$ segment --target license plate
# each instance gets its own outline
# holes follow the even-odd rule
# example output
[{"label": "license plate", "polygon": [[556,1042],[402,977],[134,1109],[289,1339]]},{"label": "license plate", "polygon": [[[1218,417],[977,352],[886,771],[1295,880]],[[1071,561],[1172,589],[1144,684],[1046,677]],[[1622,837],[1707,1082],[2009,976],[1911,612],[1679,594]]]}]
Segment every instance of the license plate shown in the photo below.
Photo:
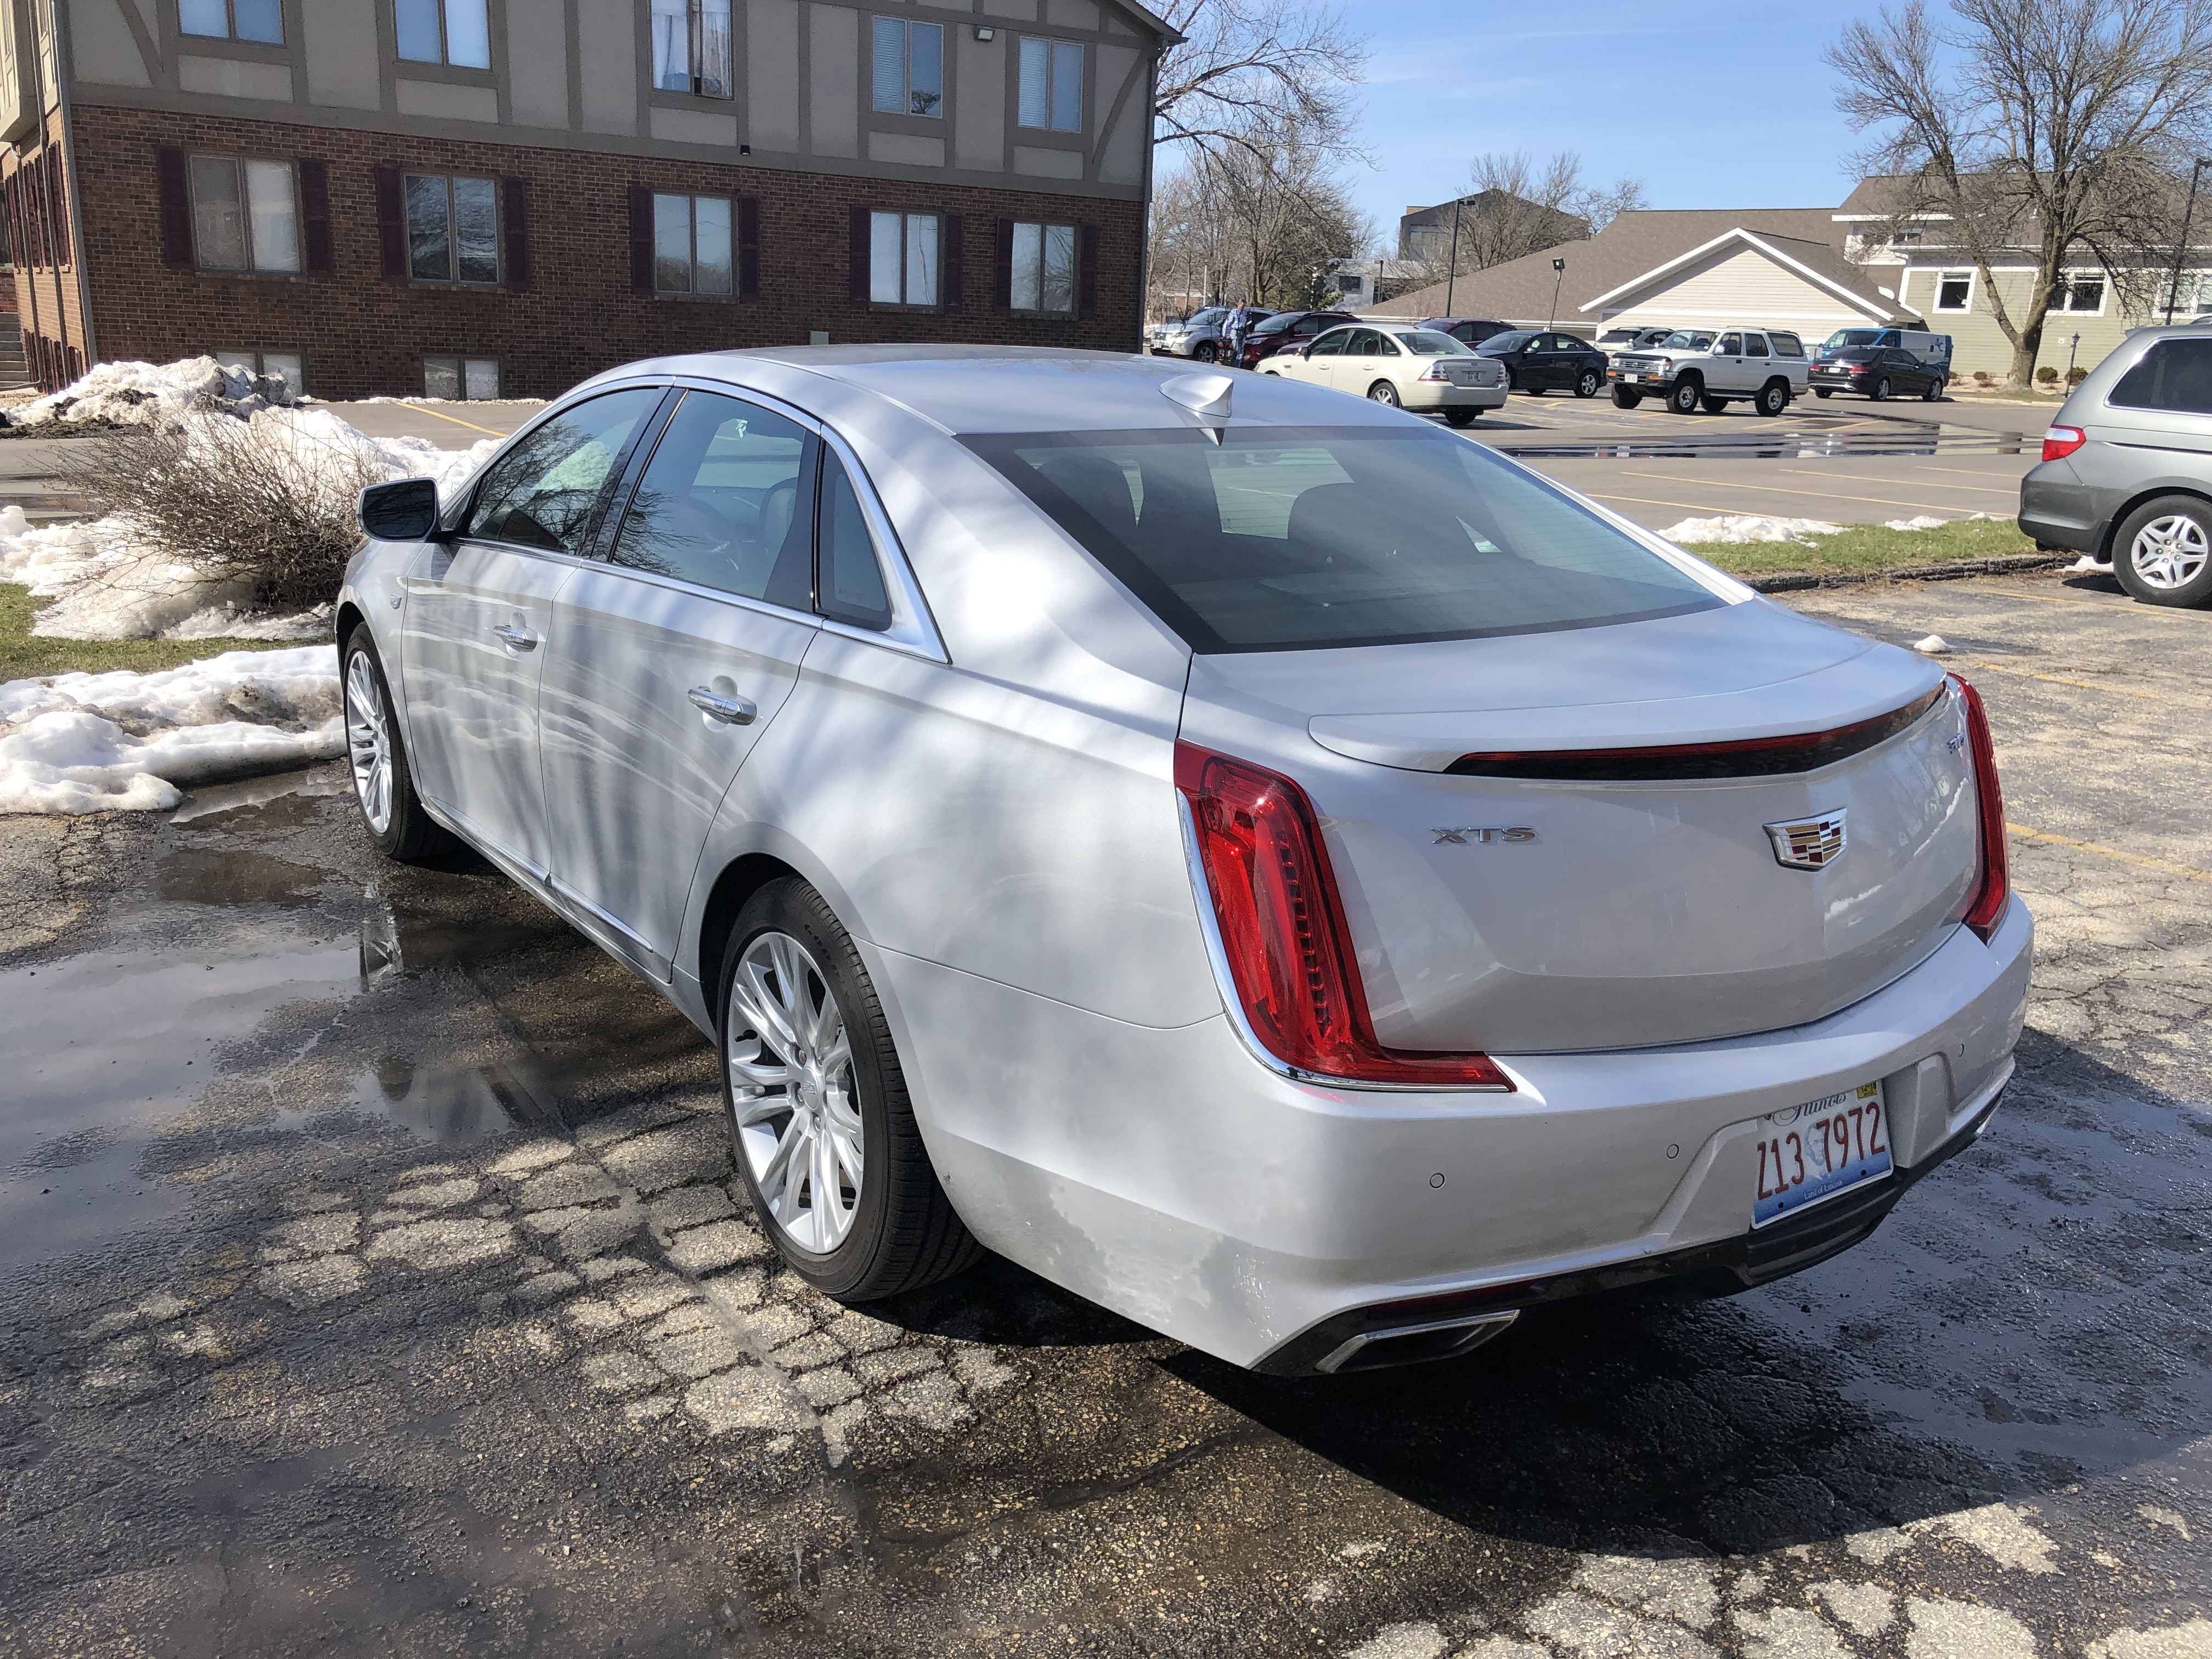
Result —
[{"label": "license plate", "polygon": [[1887,1118],[1881,1084],[1874,1082],[1768,1115],[1760,1125],[1753,1226],[1761,1226],[1888,1174],[1892,1168]]},{"label": "license plate", "polygon": [[1626,373],[1621,377],[1625,381],[1634,382],[1640,379],[1640,374],[1634,373]]}]

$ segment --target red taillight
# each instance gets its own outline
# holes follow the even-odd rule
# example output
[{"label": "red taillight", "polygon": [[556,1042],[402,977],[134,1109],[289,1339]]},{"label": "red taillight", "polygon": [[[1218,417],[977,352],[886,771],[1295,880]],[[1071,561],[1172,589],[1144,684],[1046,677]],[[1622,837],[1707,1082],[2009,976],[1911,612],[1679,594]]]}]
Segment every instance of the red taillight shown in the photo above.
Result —
[{"label": "red taillight", "polygon": [[2008,846],[1990,730],[1981,698],[1972,685],[1955,674],[1948,677],[1964,703],[1969,748],[1977,792],[1979,842],[1976,888],[1960,920],[1986,943],[1998,928],[2009,901]]},{"label": "red taillight", "polygon": [[1448,382],[1450,377],[1441,362],[1430,364],[1419,378],[1421,381],[1432,382]]},{"label": "red taillight", "polygon": [[1256,1040],[1285,1066],[1322,1080],[1352,1084],[1511,1091],[1514,1085],[1499,1067],[1483,1054],[1413,1052],[1384,1048],[1374,1037],[1363,988],[1322,839],[1305,794],[1293,781],[1256,765],[1178,741],[1175,782],[1188,803],[1228,969],[1245,1020]]},{"label": "red taillight", "polygon": [[2048,428],[2043,441],[2041,459],[2047,462],[2069,456],[2083,447],[2087,441],[2085,433],[2080,429],[2054,425]]}]

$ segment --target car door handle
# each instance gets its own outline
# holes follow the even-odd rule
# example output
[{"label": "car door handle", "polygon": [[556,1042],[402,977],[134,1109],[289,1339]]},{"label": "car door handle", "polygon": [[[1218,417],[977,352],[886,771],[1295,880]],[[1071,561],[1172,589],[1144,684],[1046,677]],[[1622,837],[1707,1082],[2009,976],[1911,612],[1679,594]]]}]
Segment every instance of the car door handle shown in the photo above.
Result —
[{"label": "car door handle", "polygon": [[500,624],[490,630],[511,650],[519,653],[534,650],[540,641],[539,637],[527,628],[514,624]]},{"label": "car door handle", "polygon": [[748,699],[718,693],[708,687],[692,687],[687,693],[688,700],[711,720],[725,724],[743,726],[751,724],[757,717],[757,707]]}]

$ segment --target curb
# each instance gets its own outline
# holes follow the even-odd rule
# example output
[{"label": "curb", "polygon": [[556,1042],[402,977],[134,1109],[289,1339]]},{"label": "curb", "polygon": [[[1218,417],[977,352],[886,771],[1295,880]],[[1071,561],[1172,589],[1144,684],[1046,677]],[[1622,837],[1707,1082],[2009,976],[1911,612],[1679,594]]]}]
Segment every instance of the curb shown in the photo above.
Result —
[{"label": "curb", "polygon": [[2057,568],[2071,562],[2068,556],[2033,554],[1996,556],[1930,565],[1899,567],[1870,571],[1823,574],[1790,573],[1734,578],[1763,594],[1850,586],[1884,580],[1945,580],[1978,575],[2021,573]]}]

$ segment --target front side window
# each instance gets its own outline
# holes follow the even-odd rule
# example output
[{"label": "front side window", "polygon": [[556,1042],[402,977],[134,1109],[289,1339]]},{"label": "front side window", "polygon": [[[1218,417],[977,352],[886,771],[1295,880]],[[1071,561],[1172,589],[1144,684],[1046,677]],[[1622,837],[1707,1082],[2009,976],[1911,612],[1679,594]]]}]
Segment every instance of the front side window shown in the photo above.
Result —
[{"label": "front side window", "polygon": [[1022,127],[1066,132],[1080,132],[1083,129],[1082,96],[1084,48],[1080,43],[1026,37],[1020,41],[1018,125]]},{"label": "front side window", "polygon": [[1308,352],[1310,357],[1335,356],[1343,354],[1352,337],[1352,330],[1339,329],[1321,335],[1313,343]]},{"label": "front side window", "polygon": [[393,0],[397,54],[403,60],[489,70],[491,62],[487,0]]},{"label": "front side window", "polygon": [[784,416],[739,398],[690,391],[658,441],[629,505],[611,556],[618,564],[740,596],[805,610],[810,595],[813,441],[806,430]]},{"label": "front side window", "polygon": [[495,286],[500,280],[498,192],[495,179],[409,174],[404,182],[410,278],[418,282]]},{"label": "front side window", "polygon": [[872,303],[932,307],[939,302],[939,221],[936,216],[877,211],[870,215],[870,297]]},{"label": "front side window", "polygon": [[876,112],[933,117],[943,114],[944,30],[942,25],[878,16],[872,19],[872,107]]},{"label": "front side window", "polygon": [[1946,272],[1938,278],[1935,308],[1937,312],[1964,313],[1969,309],[1972,288],[1972,276],[1971,272]]},{"label": "front side window", "polygon": [[724,99],[732,97],[731,0],[653,0],[650,21],[653,84],[656,90]]},{"label": "front side window", "polygon": [[424,395],[428,398],[457,400],[497,400],[501,396],[500,362],[495,357],[449,354],[430,354],[422,357]]},{"label": "front side window", "polygon": [[2153,344],[2142,361],[2121,377],[2106,400],[2111,405],[2212,416],[2212,338],[2163,339]]},{"label": "front side window", "polygon": [[659,388],[635,388],[591,398],[540,424],[490,464],[477,489],[464,525],[465,536],[531,549],[581,556],[588,550],[593,525],[615,479],[615,467],[639,427],[657,408],[663,394]]},{"label": "front side window", "polygon": [[270,44],[283,44],[282,0],[179,0],[179,28],[184,34],[231,39]]},{"label": "front side window", "polygon": [[655,292],[726,298],[734,294],[731,200],[726,198],[655,194],[653,203]]},{"label": "front side window", "polygon": [[1341,647],[1534,633],[1607,625],[1715,608],[1724,602],[1700,581],[1552,487],[1477,447],[1428,429],[1235,428],[969,436],[964,440],[1200,653]]},{"label": "front side window", "polygon": [[189,174],[197,260],[203,270],[297,273],[301,269],[299,210],[295,164],[287,161],[195,154],[189,158]]},{"label": "front side window", "polygon": [[1073,225],[1052,225],[1017,222],[1013,230],[1011,305],[1017,311],[1070,314],[1074,308],[1077,232]]}]

